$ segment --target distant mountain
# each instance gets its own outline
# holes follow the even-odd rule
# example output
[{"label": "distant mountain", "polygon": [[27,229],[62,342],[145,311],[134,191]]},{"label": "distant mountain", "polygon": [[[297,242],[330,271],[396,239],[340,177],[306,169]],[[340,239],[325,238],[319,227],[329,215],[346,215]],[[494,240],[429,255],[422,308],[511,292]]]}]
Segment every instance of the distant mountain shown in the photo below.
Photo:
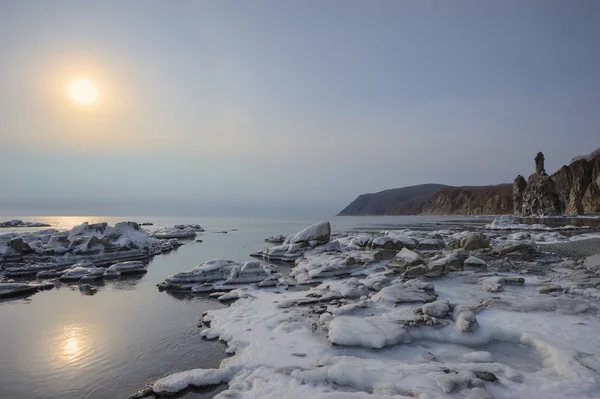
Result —
[{"label": "distant mountain", "polygon": [[430,199],[435,193],[448,186],[439,184],[424,184],[420,185],[391,189],[375,193],[363,194],[359,196],[338,214],[341,216],[368,215],[409,215],[420,214],[426,201]]},{"label": "distant mountain", "polygon": [[340,216],[377,215],[408,215],[429,214],[444,215],[448,214],[465,215],[479,215],[508,214],[513,213],[512,184],[507,184],[488,186],[472,186],[456,187],[437,184],[424,184],[415,186],[386,190],[381,192],[361,195],[339,213]]}]

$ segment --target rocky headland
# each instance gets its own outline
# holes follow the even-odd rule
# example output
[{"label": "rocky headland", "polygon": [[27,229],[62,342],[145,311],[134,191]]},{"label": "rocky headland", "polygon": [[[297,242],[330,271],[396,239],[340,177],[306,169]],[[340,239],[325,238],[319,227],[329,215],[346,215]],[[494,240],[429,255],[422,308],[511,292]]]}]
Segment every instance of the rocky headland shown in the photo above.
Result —
[{"label": "rocky headland", "polygon": [[565,165],[552,175],[548,175],[545,170],[545,157],[540,151],[535,158],[535,172],[526,180],[521,174],[515,178],[513,185],[513,200],[515,214],[525,217],[532,217],[558,215],[578,215],[600,212],[600,148],[588,155],[575,158],[569,165]]},{"label": "rocky headland", "polygon": [[594,213],[600,213],[600,148],[590,154],[574,158],[569,165],[565,165],[552,175],[548,175],[545,170],[544,156],[540,151],[535,158],[536,171],[526,179],[520,175],[515,178],[513,184],[504,184],[484,186],[461,186],[457,187],[438,184],[426,184],[386,190],[380,192],[360,195],[337,215],[342,216],[405,215],[495,215],[512,214],[525,217],[541,217],[555,215],[578,215]]}]

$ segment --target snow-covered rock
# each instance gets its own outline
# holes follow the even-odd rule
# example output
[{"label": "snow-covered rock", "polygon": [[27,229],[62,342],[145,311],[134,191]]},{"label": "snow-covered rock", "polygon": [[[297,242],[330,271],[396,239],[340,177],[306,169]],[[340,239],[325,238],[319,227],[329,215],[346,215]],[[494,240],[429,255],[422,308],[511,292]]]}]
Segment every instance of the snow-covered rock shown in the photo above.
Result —
[{"label": "snow-covered rock", "polygon": [[287,237],[281,234],[275,234],[275,235],[268,237],[264,239],[265,242],[274,243],[283,243],[285,240],[286,238]]},{"label": "snow-covered rock", "polygon": [[68,270],[60,276],[60,281],[67,282],[89,281],[93,281],[101,279],[104,277],[105,269],[103,268],[91,266],[79,266],[77,265],[72,268]]},{"label": "snow-covered rock", "polygon": [[180,239],[190,239],[195,238],[198,231],[205,231],[196,228],[185,225],[177,225],[173,227],[168,227],[156,230],[151,235],[151,237],[159,239],[171,239],[175,238]]},{"label": "snow-covered rock", "polygon": [[450,310],[449,304],[447,300],[441,300],[432,302],[423,305],[422,308],[423,313],[429,316],[440,318],[442,318],[446,316]]},{"label": "snow-covered rock", "polygon": [[142,274],[147,273],[147,270],[142,262],[136,261],[130,261],[126,262],[120,262],[110,266],[105,271],[105,277],[117,277],[123,275]]},{"label": "snow-covered rock", "polygon": [[387,263],[386,266],[392,268],[399,268],[400,270],[404,270],[408,267],[413,266],[424,264],[423,258],[418,254],[404,247],[401,251],[396,254],[394,258]]},{"label": "snow-covered rock", "polygon": [[333,319],[329,325],[328,337],[331,344],[350,346],[360,346],[369,348],[378,349],[401,342],[410,343],[411,337],[404,327],[393,321],[384,318],[376,317],[363,317],[340,316]]},{"label": "snow-covered rock", "polygon": [[34,285],[23,283],[14,283],[0,282],[0,298],[7,298],[25,295],[34,293],[38,291],[38,287]]}]

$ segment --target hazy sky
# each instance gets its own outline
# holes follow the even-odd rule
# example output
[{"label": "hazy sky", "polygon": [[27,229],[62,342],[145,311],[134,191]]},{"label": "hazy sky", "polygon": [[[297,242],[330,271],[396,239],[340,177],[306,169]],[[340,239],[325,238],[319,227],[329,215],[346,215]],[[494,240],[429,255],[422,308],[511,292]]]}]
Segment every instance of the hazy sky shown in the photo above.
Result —
[{"label": "hazy sky", "polygon": [[[518,174],[529,175],[534,169],[533,157],[540,150],[546,154],[546,169],[552,172],[575,156],[600,147],[600,1],[347,1],[1,1],[0,7],[0,214],[169,214],[180,215],[290,213],[314,212],[334,214],[361,193],[430,182],[458,185],[478,185],[510,182]],[[78,105],[67,96],[67,84],[75,78],[88,78],[98,87],[99,101],[89,108]]]}]

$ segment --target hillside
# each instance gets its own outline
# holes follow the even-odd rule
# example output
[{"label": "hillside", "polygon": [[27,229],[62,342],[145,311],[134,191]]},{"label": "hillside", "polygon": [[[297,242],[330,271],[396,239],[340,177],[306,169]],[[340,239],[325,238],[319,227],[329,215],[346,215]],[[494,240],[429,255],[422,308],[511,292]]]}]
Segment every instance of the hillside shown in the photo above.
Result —
[{"label": "hillside", "polygon": [[372,215],[411,215],[421,213],[424,204],[428,200],[436,193],[447,186],[439,184],[423,184],[414,186],[386,190],[379,192],[360,195],[351,203],[339,213],[339,216]]},{"label": "hillside", "polygon": [[513,214],[512,184],[500,184],[502,185],[478,186],[446,187],[435,194],[424,204],[421,214],[440,215],[486,215],[509,214]]},{"label": "hillside", "polygon": [[426,184],[387,190],[375,193],[361,195],[340,212],[338,216],[379,215],[443,215],[447,214],[474,215],[506,214],[513,213],[512,184],[485,186],[472,186],[456,187],[437,184]]}]

